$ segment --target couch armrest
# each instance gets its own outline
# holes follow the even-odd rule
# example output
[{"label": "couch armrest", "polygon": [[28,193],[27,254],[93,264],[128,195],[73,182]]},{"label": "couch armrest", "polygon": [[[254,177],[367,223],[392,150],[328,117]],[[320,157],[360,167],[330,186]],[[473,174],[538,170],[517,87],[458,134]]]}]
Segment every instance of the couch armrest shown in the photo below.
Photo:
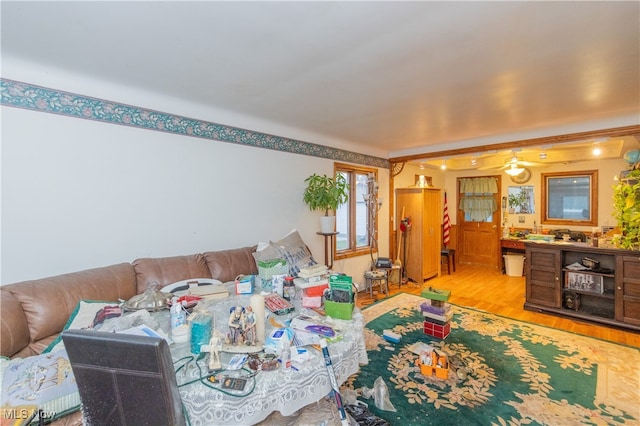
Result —
[{"label": "couch armrest", "polygon": [[19,300],[12,295],[8,290],[0,289],[0,316],[2,319],[0,329],[0,355],[8,357],[11,357],[29,344],[29,329],[25,315]]},{"label": "couch armrest", "polygon": [[[132,267],[128,262],[114,265],[65,274],[57,276],[2,286],[4,291],[9,291],[19,301],[28,325],[31,345],[32,344],[60,333],[80,300],[93,300],[116,301],[120,299],[127,300],[135,295],[135,275]],[[2,321],[4,326],[5,316],[3,310]]]}]

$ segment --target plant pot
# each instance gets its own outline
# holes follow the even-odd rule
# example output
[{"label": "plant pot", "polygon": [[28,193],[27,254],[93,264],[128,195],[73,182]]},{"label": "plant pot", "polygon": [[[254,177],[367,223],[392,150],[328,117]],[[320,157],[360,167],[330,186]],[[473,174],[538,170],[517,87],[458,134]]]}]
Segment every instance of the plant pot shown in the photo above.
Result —
[{"label": "plant pot", "polygon": [[320,232],[326,234],[332,233],[335,232],[335,216],[321,216],[320,219]]}]

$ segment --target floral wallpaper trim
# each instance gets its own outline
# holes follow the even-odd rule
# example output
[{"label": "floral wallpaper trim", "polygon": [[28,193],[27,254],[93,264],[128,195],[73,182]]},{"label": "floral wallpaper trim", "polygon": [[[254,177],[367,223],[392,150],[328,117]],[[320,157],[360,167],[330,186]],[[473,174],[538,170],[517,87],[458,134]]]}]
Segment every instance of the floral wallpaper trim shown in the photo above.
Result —
[{"label": "floral wallpaper trim", "polygon": [[0,105],[58,114],[66,116],[177,134],[298,154],[389,169],[391,164],[387,159],[366,155],[345,150],[219,124],[105,100],[42,87],[26,83],[0,78]]}]

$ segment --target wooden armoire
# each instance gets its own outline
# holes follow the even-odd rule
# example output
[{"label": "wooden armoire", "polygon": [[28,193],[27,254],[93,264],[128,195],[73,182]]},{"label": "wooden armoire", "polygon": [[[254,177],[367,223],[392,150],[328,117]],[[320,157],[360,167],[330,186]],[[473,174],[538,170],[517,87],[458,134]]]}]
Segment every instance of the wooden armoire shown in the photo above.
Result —
[{"label": "wooden armoire", "polygon": [[[407,239],[399,241],[400,251],[400,259],[405,270],[404,278],[421,284],[427,279],[440,275],[441,245],[441,217],[443,213],[441,207],[441,190],[433,188],[415,188],[396,188],[396,221],[398,232],[398,237]],[[400,231],[400,221],[405,217],[410,219],[410,227],[404,233]]]}]

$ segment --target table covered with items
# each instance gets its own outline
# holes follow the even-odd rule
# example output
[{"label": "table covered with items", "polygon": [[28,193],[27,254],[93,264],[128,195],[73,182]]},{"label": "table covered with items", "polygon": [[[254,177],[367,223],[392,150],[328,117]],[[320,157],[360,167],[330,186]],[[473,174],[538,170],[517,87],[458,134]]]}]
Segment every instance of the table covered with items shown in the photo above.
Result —
[{"label": "table covered with items", "polygon": [[[295,310],[278,315],[266,309],[265,334],[265,350],[259,338],[256,346],[249,342],[233,342],[229,333],[230,326],[239,307],[250,307],[254,296],[235,295],[210,305],[209,311],[214,315],[214,333],[219,332],[219,339],[211,345],[206,345],[200,355],[193,354],[189,342],[171,345],[172,355],[176,362],[177,380],[190,423],[194,425],[221,424],[254,424],[264,420],[271,412],[278,411],[285,416],[289,416],[309,404],[316,402],[331,393],[333,384],[319,343],[320,339],[326,339],[336,381],[339,385],[359,370],[360,366],[368,362],[364,339],[364,320],[358,309],[354,310],[351,320],[336,319],[320,315],[311,309],[303,308],[300,300],[291,301]],[[212,354],[216,352],[214,345],[218,345],[218,355],[221,368],[210,373],[208,369]],[[282,347],[290,352],[283,356]]]},{"label": "table covered with items", "polygon": [[[154,289],[118,305],[88,301],[80,302],[66,329],[86,329],[157,337],[167,340],[187,423],[194,425],[225,424],[257,424],[276,411],[287,416],[325,397],[368,362],[364,339],[364,318],[351,302],[347,311],[341,305],[337,316],[323,315],[323,307],[310,306],[302,288],[284,290],[291,282],[278,287],[263,288],[255,276],[239,276],[234,282],[222,283],[211,280],[199,280],[177,283],[170,288]],[[3,361],[0,378],[3,382],[3,406],[30,407],[29,418],[39,406],[40,417],[56,418],[63,414],[78,409],[79,400],[71,372],[73,362],[67,354],[62,341],[58,340],[42,355],[22,360]],[[38,392],[19,392],[23,388],[32,390],[34,371],[43,371],[42,364],[54,379],[38,382]],[[340,294],[349,298],[349,285],[341,277],[335,287]],[[322,280],[323,298],[332,299],[331,288]]]}]

